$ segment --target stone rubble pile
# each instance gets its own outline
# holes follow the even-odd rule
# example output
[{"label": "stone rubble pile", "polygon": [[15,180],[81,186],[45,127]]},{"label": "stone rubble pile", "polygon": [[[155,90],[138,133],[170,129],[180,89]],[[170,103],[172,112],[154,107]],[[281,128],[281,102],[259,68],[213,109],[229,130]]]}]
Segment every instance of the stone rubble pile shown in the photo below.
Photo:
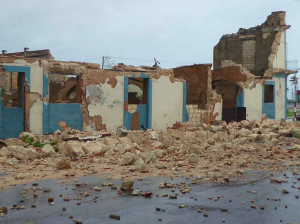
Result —
[{"label": "stone rubble pile", "polygon": [[[300,123],[296,122],[270,120],[263,116],[261,121],[249,121],[235,122],[228,124],[221,122],[209,125],[191,126],[184,124],[178,129],[169,129],[165,131],[148,130],[144,131],[128,131],[121,127],[115,132],[108,133],[90,132],[81,132],[74,130],[61,132],[57,130],[54,134],[46,135],[36,135],[26,132],[21,133],[19,139],[5,139],[0,150],[0,168],[6,172],[9,170],[16,180],[22,180],[30,177],[34,168],[43,167],[48,170],[47,178],[52,178],[49,170],[65,170],[74,176],[87,175],[93,173],[101,174],[108,171],[113,173],[115,177],[122,178],[128,175],[136,177],[141,174],[152,176],[161,176],[177,177],[185,175],[197,177],[198,181],[213,181],[217,180],[228,181],[242,176],[246,170],[281,170],[300,165]],[[34,179],[38,179],[43,175],[35,175]]]}]

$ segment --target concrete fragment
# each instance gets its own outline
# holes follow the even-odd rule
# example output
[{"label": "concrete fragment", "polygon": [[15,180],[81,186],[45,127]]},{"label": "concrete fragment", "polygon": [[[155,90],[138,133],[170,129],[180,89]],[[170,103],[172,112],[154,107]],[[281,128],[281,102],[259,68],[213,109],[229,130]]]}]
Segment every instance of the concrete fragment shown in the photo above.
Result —
[{"label": "concrete fragment", "polygon": [[104,138],[104,144],[107,145],[111,146],[119,143],[117,139],[112,137],[108,137]]},{"label": "concrete fragment", "polygon": [[208,143],[210,145],[215,145],[216,141],[215,139],[211,138],[207,140],[206,139],[206,143]]},{"label": "concrete fragment", "polygon": [[123,146],[127,145],[131,146],[132,145],[132,141],[127,137],[122,137],[118,139],[120,144]]},{"label": "concrete fragment", "polygon": [[157,163],[158,162],[157,158],[154,153],[148,153],[150,154],[146,154],[145,157],[145,161],[148,165],[151,161],[153,163]]},{"label": "concrete fragment", "polygon": [[83,220],[79,219],[73,219],[73,222],[76,224],[82,224],[83,222]]},{"label": "concrete fragment", "polygon": [[137,143],[138,145],[142,145],[143,143],[143,135],[141,134],[135,133],[137,134],[129,134],[128,137],[133,143]]},{"label": "concrete fragment", "polygon": [[41,150],[42,156],[43,157],[48,157],[56,155],[55,151],[51,144],[47,144],[43,146]]},{"label": "concrete fragment", "polygon": [[16,180],[18,180],[26,178],[26,175],[22,173],[17,173],[15,177]]},{"label": "concrete fragment", "polygon": [[101,142],[87,142],[86,144],[82,146],[82,148],[84,152],[84,153],[89,154],[100,153],[100,155],[103,155],[106,151],[110,149],[110,146],[106,145]]},{"label": "concrete fragment", "polygon": [[136,156],[135,154],[130,152],[126,152],[123,158],[122,164],[125,165],[130,165],[134,164],[136,160]]},{"label": "concrete fragment", "polygon": [[59,129],[57,130],[52,134],[56,135],[60,135],[61,133],[61,131]]},{"label": "concrete fragment", "polygon": [[4,148],[3,146],[0,150],[0,156],[6,156],[7,157],[11,155],[13,153],[11,153],[9,149],[8,151],[8,148],[4,146]]},{"label": "concrete fragment", "polygon": [[194,153],[192,153],[189,155],[189,159],[188,159],[190,164],[197,163],[199,160],[198,156]]},{"label": "concrete fragment", "polygon": [[197,155],[201,154],[201,153],[203,150],[203,148],[199,145],[194,144],[190,147],[189,152],[191,153],[195,153]]},{"label": "concrete fragment", "polygon": [[118,128],[116,133],[118,138],[124,137],[128,135],[128,131],[124,128]]},{"label": "concrete fragment", "polygon": [[35,159],[39,157],[39,155],[36,150],[35,150],[31,148],[25,148],[21,146],[14,146],[10,145],[8,148],[12,154],[12,156],[19,160],[24,160]]},{"label": "concrete fragment", "polygon": [[163,144],[161,142],[157,141],[153,143],[150,145],[154,148],[162,148],[163,146]]},{"label": "concrete fragment", "polygon": [[124,178],[122,183],[120,189],[126,191],[131,191],[133,189],[134,181],[132,179],[126,178]]},{"label": "concrete fragment", "polygon": [[136,162],[136,169],[140,171],[144,171],[148,170],[148,169],[145,163],[142,158],[138,158]]},{"label": "concrete fragment", "polygon": [[63,154],[72,158],[73,159],[79,158],[85,154],[83,150],[81,142],[77,141],[68,141],[64,146],[62,150],[62,154]]},{"label": "concrete fragment", "polygon": [[23,137],[27,136],[34,139],[33,140],[33,141],[37,141],[37,139],[33,133],[29,132],[22,132],[21,134],[20,132],[19,139],[23,139]]},{"label": "concrete fragment", "polygon": [[63,158],[61,159],[57,162],[56,167],[58,170],[70,169],[72,168],[71,163],[71,158]]},{"label": "concrete fragment", "polygon": [[157,158],[161,158],[168,153],[166,153],[166,150],[165,150],[154,150],[153,152],[154,154]]},{"label": "concrete fragment", "polygon": [[6,164],[9,165],[15,165],[19,163],[19,161],[15,158],[10,158],[12,159],[7,159]]},{"label": "concrete fragment", "polygon": [[7,162],[8,158],[5,156],[1,156],[0,159],[0,164],[5,164]]}]

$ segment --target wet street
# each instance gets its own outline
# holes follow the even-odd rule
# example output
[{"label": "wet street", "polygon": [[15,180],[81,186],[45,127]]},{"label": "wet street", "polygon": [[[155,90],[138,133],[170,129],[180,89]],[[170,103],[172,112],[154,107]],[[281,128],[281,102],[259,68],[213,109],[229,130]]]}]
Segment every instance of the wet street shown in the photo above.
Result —
[{"label": "wet street", "polygon": [[[62,183],[52,180],[34,182],[37,190],[33,190],[33,182],[26,185],[12,187],[0,193],[0,206],[25,206],[25,209],[9,209],[0,220],[0,224],[23,224],[27,223],[44,224],[76,223],[72,219],[81,219],[84,224],[107,223],[189,223],[217,223],[244,224],[264,223],[268,224],[281,223],[295,223],[300,222],[300,200],[295,197],[299,194],[300,178],[287,172],[286,176],[279,174],[272,176],[268,173],[251,172],[246,174],[246,180],[231,181],[224,184],[190,184],[193,180],[186,179],[148,178],[139,181],[135,179],[134,188],[145,192],[149,191],[153,193],[152,198],[146,198],[142,196],[132,196],[130,192],[117,193],[121,180],[115,180],[101,179],[96,175],[80,178],[77,182],[71,181]],[[183,181],[190,185],[190,193],[182,194],[177,187],[174,193],[171,188],[159,188],[159,183],[179,183]],[[289,181],[285,183],[271,183],[269,178],[276,178]],[[163,194],[174,195],[178,194],[177,199],[169,199],[169,197],[162,197]],[[102,186],[103,183],[112,183],[117,189],[111,189],[111,186]],[[110,218],[110,214],[116,214],[120,216],[120,220]],[[48,198],[54,196],[54,206],[48,202]],[[290,193],[283,193],[282,188],[286,188]],[[102,191],[95,191],[94,187],[100,187]],[[64,201],[65,196],[69,196],[70,201]],[[34,197],[34,193],[38,193],[38,197]],[[24,192],[25,188],[30,188]]]}]

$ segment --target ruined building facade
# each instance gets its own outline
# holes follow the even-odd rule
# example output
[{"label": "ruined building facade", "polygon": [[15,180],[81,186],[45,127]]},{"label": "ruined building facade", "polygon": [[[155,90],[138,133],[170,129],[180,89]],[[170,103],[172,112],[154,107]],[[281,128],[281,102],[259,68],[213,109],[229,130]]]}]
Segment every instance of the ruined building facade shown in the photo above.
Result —
[{"label": "ruined building facade", "polygon": [[266,22],[259,26],[248,29],[240,29],[237,34],[223,36],[214,49],[214,62],[212,71],[212,64],[198,64],[170,69],[143,66],[139,67],[128,66],[121,64],[115,66],[109,70],[100,69],[99,64],[75,62],[64,62],[54,60],[49,50],[31,52],[26,49],[24,53],[0,54],[0,86],[1,90],[0,121],[0,139],[18,137],[20,132],[27,131],[37,134],[47,134],[52,133],[58,129],[63,130],[76,129],[82,131],[111,131],[123,126],[131,130],[139,130],[146,128],[161,130],[168,128],[175,128],[187,122],[196,125],[202,122],[209,123],[218,120],[232,121],[260,119],[263,114],[277,120],[286,118],[286,85],[287,75],[292,72],[286,70],[286,41],[285,31],[290,27],[285,24],[285,12],[277,12],[269,16]]},{"label": "ruined building facade", "polygon": [[[247,29],[240,29],[237,34],[224,35],[219,42],[214,48],[214,60],[213,64],[214,68],[212,87],[223,97],[222,106],[222,114],[223,120],[229,121],[236,118],[238,119],[259,120],[264,113],[269,118],[278,120],[282,119],[286,119],[287,107],[287,76],[292,72],[287,70],[286,63],[286,30],[290,28],[285,22],[285,12],[273,12],[262,25]],[[239,75],[233,70],[240,70]],[[239,69],[235,66],[241,67]]]}]

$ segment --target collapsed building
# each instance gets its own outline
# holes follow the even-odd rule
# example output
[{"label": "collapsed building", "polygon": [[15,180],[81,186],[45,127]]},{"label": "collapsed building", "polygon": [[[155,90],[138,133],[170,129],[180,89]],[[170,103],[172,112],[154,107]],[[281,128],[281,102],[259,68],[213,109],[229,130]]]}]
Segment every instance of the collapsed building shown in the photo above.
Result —
[{"label": "collapsed building", "polygon": [[27,48],[22,52],[8,54],[5,50],[0,57],[0,92],[1,96],[0,115],[0,139],[16,137],[23,131],[29,131],[35,134],[47,134],[52,133],[58,129],[67,131],[71,129],[76,129],[80,131],[112,131],[122,126],[130,130],[152,129],[161,130],[178,127],[184,123],[194,125],[222,120],[226,121],[259,120],[264,113],[269,118],[278,120],[286,119],[287,91],[287,76],[293,72],[286,69],[286,30],[291,26],[285,25],[285,12],[274,12],[268,17],[266,22],[259,26],[248,29],[240,29],[237,34],[224,35],[214,49],[213,71],[212,64],[198,64],[170,69],[145,66],[136,67],[119,64],[108,70],[100,69],[100,64],[77,62],[65,62],[54,60],[49,50],[31,51]]}]

